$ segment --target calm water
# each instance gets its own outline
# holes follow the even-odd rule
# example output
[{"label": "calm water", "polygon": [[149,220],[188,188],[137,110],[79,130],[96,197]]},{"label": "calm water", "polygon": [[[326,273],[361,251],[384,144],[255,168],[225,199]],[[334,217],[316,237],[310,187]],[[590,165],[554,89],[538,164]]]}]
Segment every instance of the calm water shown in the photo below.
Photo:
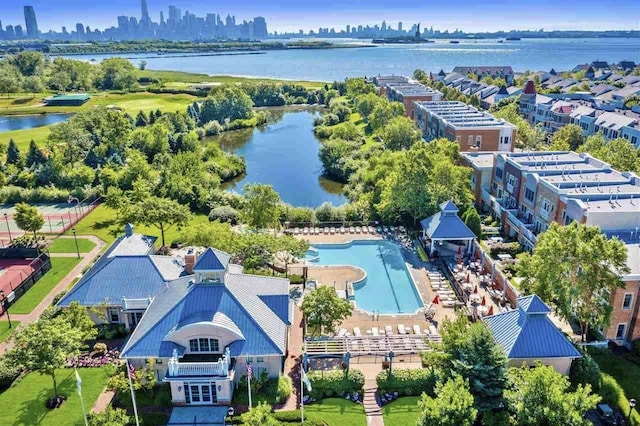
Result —
[{"label": "calm water", "polygon": [[319,109],[271,109],[273,120],[267,125],[258,128],[227,132],[216,139],[225,150],[234,152],[246,158],[247,168],[246,175],[225,187],[240,192],[246,183],[262,183],[272,185],[279,194],[282,200],[295,206],[317,207],[326,201],[338,206],[347,201],[342,194],[342,185],[322,177],[322,165],[318,156],[320,143],[313,133],[313,119],[319,113]]},{"label": "calm water", "polygon": [[364,282],[354,284],[356,307],[371,312],[377,312],[384,314],[413,313],[423,306],[420,298],[410,276],[399,248],[394,242],[383,240],[375,241],[355,241],[349,244],[320,244],[312,246],[318,251],[318,259],[315,263],[321,265],[352,265],[362,268],[368,274]]},{"label": "calm water", "polygon": [[[449,44],[447,40],[439,40],[431,44],[409,45],[383,45],[376,47],[344,49],[271,51],[258,55],[195,57],[172,58],[152,55],[147,60],[149,69],[172,70],[203,73],[214,75],[234,75],[327,81],[342,80],[346,77],[383,74],[401,74],[410,75],[416,69],[423,69],[428,71],[451,70],[458,65],[511,65],[516,71],[533,70],[566,70],[578,64],[598,60],[617,62],[624,60],[640,61],[640,39],[619,39],[531,39],[498,43],[497,40],[462,41],[458,44]],[[76,58],[101,60],[114,55],[84,55]],[[137,65],[143,55],[124,55]],[[351,43],[363,41],[343,40]]]},{"label": "calm water", "polygon": [[0,116],[0,132],[3,132],[15,130],[22,130],[45,126],[65,121],[69,118],[69,114],[46,114],[44,115],[14,116]]}]

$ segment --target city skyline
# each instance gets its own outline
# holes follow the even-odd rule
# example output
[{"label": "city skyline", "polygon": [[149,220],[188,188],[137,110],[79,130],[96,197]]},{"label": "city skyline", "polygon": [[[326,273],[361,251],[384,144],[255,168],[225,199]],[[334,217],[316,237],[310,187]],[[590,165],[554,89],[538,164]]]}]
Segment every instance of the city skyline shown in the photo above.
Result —
[{"label": "city skyline", "polygon": [[[536,30],[542,28],[546,30],[640,30],[640,22],[637,18],[640,8],[634,1],[588,0],[581,2],[580,8],[567,4],[558,4],[548,0],[542,0],[533,7],[528,3],[520,0],[510,3],[506,9],[503,2],[489,0],[481,4],[469,4],[463,0],[451,0],[445,5],[434,5],[418,7],[412,2],[400,0],[394,4],[393,11],[383,5],[381,0],[373,0],[366,3],[330,0],[321,4],[302,5],[288,0],[277,6],[250,1],[239,4],[226,0],[207,5],[191,0],[151,0],[145,2],[151,22],[160,22],[161,10],[165,16],[170,5],[199,16],[204,16],[215,7],[217,13],[224,16],[230,14],[242,17],[239,21],[251,19],[255,16],[264,16],[269,23],[270,32],[298,32],[301,28],[305,33],[320,28],[333,28],[341,32],[346,26],[371,25],[380,25],[382,21],[395,28],[401,21],[406,29],[419,22],[424,26],[433,26],[442,31],[459,29],[468,32],[488,32],[502,30]],[[102,30],[117,26],[117,16],[133,16],[142,22],[141,2],[128,0],[113,0],[105,4],[93,4],[89,6],[81,0],[70,0],[58,1],[53,4],[44,0],[32,0],[25,4],[13,4],[0,7],[0,20],[4,25],[21,26],[26,33],[24,6],[32,6],[37,13],[40,32],[45,33],[51,30],[59,33],[62,26],[72,29],[80,22],[85,26]],[[496,14],[502,19],[495,19]]]}]

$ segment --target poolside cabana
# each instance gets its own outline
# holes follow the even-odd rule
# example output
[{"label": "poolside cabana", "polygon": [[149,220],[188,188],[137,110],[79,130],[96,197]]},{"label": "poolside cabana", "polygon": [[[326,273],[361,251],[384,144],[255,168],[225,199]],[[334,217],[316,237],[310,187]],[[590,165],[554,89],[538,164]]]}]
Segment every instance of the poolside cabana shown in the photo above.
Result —
[{"label": "poolside cabana", "polygon": [[454,244],[460,247],[459,242],[463,242],[466,246],[465,251],[470,255],[473,251],[473,242],[477,237],[458,216],[459,208],[450,200],[440,204],[440,211],[434,215],[421,221],[420,223],[423,230],[423,239],[431,239],[430,256],[434,255],[434,248],[437,243],[446,248],[446,243],[451,243],[451,249],[456,250]]}]

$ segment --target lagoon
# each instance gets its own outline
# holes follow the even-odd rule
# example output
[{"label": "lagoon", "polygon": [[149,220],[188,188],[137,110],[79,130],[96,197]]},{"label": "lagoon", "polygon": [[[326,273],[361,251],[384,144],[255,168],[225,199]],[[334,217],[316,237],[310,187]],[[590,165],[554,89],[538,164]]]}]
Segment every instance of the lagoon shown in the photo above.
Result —
[{"label": "lagoon", "polygon": [[[214,75],[227,75],[322,81],[343,80],[347,77],[383,74],[398,74],[411,75],[415,69],[437,72],[441,69],[451,71],[455,66],[492,65],[512,66],[515,71],[536,70],[568,70],[579,64],[600,60],[611,62],[626,60],[640,61],[640,38],[593,38],[589,39],[528,39],[498,43],[498,39],[476,40],[461,40],[459,44],[450,44],[448,40],[438,40],[434,43],[405,45],[379,45],[375,47],[268,51],[259,55],[238,55],[202,57],[188,54],[178,59],[159,56],[149,58],[149,53],[120,55],[110,54],[100,54],[69,56],[73,58],[99,61],[112,56],[125,56],[136,65],[144,58],[149,69],[193,72]],[[334,43],[359,43],[371,46],[370,40],[330,39]]]},{"label": "lagoon", "polygon": [[65,121],[71,116],[68,114],[43,114],[39,115],[13,116],[0,116],[0,132],[4,132],[18,130],[24,130],[33,128],[46,126]]},{"label": "lagoon", "polygon": [[218,142],[223,149],[245,157],[247,168],[245,175],[224,185],[225,189],[233,190],[241,194],[244,184],[257,183],[272,185],[283,201],[295,206],[317,207],[326,201],[338,206],[348,201],[342,194],[342,184],[326,179],[322,174],[323,170],[318,154],[320,142],[313,133],[313,120],[322,110],[318,108],[283,108],[269,109],[272,117],[267,125],[254,128],[226,132],[212,140]]}]

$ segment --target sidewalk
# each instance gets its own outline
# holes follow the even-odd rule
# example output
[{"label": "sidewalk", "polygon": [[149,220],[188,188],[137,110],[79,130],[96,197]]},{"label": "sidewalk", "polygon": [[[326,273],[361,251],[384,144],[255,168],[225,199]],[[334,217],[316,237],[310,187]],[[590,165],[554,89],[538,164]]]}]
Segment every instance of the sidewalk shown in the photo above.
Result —
[{"label": "sidewalk", "polygon": [[[20,327],[31,323],[37,320],[44,311],[51,303],[56,295],[67,288],[73,281],[76,277],[80,275],[84,268],[92,263],[99,255],[105,244],[102,240],[94,236],[89,235],[81,237],[89,239],[97,245],[91,252],[87,253],[73,270],[58,283],[32,312],[28,314],[23,314],[11,315],[11,319],[20,322]],[[6,340],[0,344],[0,355],[11,347],[9,342]],[[51,257],[68,257],[66,256],[58,256],[54,253]],[[62,236],[58,238],[74,238],[70,236]],[[74,257],[78,254],[72,254]],[[2,318],[4,319],[4,314]]]}]

